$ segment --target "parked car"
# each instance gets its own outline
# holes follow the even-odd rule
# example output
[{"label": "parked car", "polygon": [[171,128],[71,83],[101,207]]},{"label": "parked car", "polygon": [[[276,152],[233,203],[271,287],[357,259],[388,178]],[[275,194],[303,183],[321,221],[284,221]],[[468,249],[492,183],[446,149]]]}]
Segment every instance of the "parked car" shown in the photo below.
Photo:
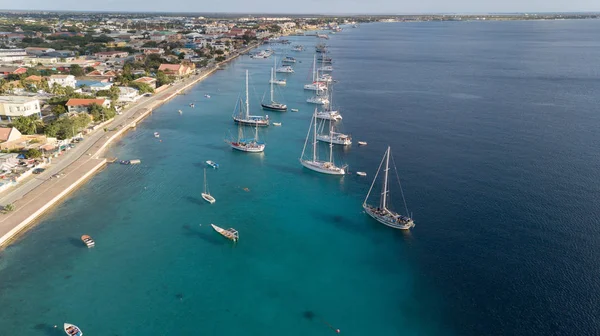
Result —
[{"label": "parked car", "polygon": [[37,168],[33,170],[32,173],[35,174],[39,174],[45,171],[45,169],[43,168]]}]

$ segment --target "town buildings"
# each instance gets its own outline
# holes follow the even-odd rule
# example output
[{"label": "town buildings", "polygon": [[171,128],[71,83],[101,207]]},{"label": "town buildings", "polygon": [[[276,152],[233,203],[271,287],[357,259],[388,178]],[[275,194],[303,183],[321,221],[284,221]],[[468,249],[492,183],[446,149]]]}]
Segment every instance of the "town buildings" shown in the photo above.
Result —
[{"label": "town buildings", "polygon": [[76,88],[76,82],[75,76],[71,75],[51,75],[48,80],[48,83],[50,87],[51,87],[55,85],[59,85],[65,87],[69,87]]},{"label": "town buildings", "polygon": [[80,99],[72,98],[67,101],[66,106],[69,113],[77,113],[88,112],[88,108],[93,104],[96,104],[105,107],[110,107],[110,100],[102,98],[94,99]]},{"label": "town buildings", "polygon": [[0,120],[8,120],[9,122],[15,117],[35,115],[41,117],[41,112],[40,103],[37,98],[22,96],[0,96]]}]

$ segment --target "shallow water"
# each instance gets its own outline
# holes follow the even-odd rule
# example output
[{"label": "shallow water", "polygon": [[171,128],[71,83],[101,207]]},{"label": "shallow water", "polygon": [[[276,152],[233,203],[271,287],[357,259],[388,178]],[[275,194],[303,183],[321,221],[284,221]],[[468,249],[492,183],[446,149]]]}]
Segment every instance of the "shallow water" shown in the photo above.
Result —
[{"label": "shallow water", "polygon": [[[238,132],[230,117],[242,88],[246,68],[251,76],[251,107],[255,113],[267,86],[272,60],[253,60],[245,56],[160,108],[113,147],[110,153],[122,159],[142,159],[138,166],[110,165],[43,219],[32,230],[0,254],[0,320],[0,332],[24,331],[28,335],[61,335],[53,326],[70,321],[92,335],[163,335],[174,334],[245,335],[331,335],[337,327],[346,335],[596,334],[596,326],[598,230],[598,172],[597,101],[600,46],[595,37],[600,21],[542,21],[538,22],[494,22],[373,24],[335,34],[329,41],[337,81],[333,100],[344,116],[341,128],[369,146],[335,150],[336,161],[350,164],[351,171],[367,171],[368,178],[323,176],[303,169],[298,162],[314,106],[304,103],[308,96],[301,87],[309,81],[314,37],[293,37],[293,42],[307,45],[307,52],[289,53],[300,61],[288,77],[288,85],[276,91],[296,113],[267,113],[283,126],[260,129],[267,146],[264,155],[233,152],[223,140]],[[361,205],[387,144],[392,147],[409,206],[418,225],[408,234],[374,223],[362,213]],[[218,161],[220,169],[207,171],[210,190],[217,200],[212,206],[201,200],[204,161]],[[212,230],[210,223],[239,230],[240,243],[232,244]],[[95,249],[85,249],[78,237],[89,233],[96,241]],[[395,208],[402,209],[401,199],[392,191]],[[279,56],[290,47],[276,46]],[[324,156],[328,146],[319,144]]]}]

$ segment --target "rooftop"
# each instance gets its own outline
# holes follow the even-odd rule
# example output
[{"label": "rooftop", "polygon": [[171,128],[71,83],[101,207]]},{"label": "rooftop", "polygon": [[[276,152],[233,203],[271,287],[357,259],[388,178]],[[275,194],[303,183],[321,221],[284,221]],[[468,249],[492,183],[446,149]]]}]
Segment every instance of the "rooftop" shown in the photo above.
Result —
[{"label": "rooftop", "polygon": [[6,103],[13,104],[26,103],[35,101],[39,101],[36,97],[16,96],[0,96],[0,103]]},{"label": "rooftop", "polygon": [[76,99],[72,98],[73,99],[69,99],[65,106],[87,106],[92,104],[96,104],[100,105],[104,104],[105,100],[106,99]]}]

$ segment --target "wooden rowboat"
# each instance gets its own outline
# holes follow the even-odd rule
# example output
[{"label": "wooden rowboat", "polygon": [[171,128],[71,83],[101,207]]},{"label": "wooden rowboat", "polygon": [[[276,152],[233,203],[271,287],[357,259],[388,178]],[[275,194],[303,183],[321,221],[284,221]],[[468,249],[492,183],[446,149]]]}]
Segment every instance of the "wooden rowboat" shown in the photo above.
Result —
[{"label": "wooden rowboat", "polygon": [[224,229],[213,224],[211,224],[211,225],[215,231],[216,231],[225,237],[235,242],[239,239],[239,235],[237,231],[234,228]]},{"label": "wooden rowboat", "polygon": [[83,336],[83,332],[76,326],[72,324],[66,323],[64,323],[64,330],[67,335],[76,336]]},{"label": "wooden rowboat", "polygon": [[82,237],[81,235],[81,240],[85,243],[88,248],[91,248],[95,246],[95,243],[93,239],[88,235],[83,235]]}]

